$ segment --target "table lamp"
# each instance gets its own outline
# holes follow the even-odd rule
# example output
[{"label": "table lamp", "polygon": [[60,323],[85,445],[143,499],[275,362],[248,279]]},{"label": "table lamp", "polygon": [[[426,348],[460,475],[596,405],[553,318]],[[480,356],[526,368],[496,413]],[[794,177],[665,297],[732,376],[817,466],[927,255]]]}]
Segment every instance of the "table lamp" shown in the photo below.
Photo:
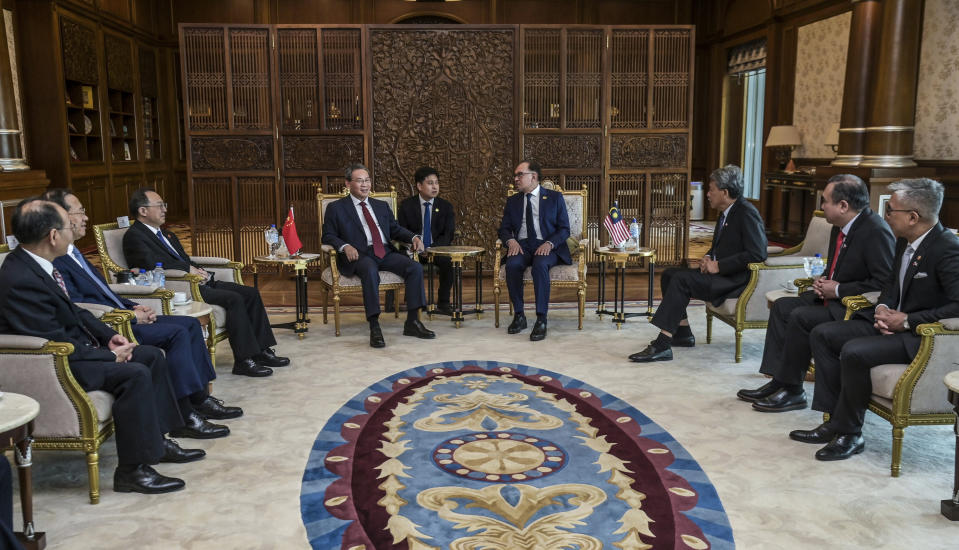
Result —
[{"label": "table lamp", "polygon": [[799,132],[797,128],[791,125],[771,127],[765,146],[774,149],[780,170],[784,170],[794,148],[802,144]]}]

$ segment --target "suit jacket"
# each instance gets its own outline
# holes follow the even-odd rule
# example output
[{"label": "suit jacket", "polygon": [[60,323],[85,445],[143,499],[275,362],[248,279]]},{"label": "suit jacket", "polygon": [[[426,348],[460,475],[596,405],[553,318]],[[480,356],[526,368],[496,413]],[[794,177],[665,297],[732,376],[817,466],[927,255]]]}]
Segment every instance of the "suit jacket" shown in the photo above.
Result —
[{"label": "suit jacket", "polygon": [[[437,197],[432,200],[431,225],[431,244],[438,246],[447,246],[452,244],[455,228],[455,215],[452,204],[444,199]],[[398,218],[398,224],[416,234],[422,234],[423,228],[423,217],[419,194],[407,198],[400,203]]]},{"label": "suit jacket", "polygon": [[763,221],[757,209],[742,197],[738,197],[723,224],[722,230],[714,231],[712,245],[707,254],[718,260],[719,268],[719,275],[724,277],[737,286],[746,284],[750,277],[748,263],[762,262],[767,258],[767,242]]},{"label": "suit jacket", "polygon": [[[323,219],[322,243],[332,246],[338,251],[346,244],[350,244],[362,255],[373,255],[373,248],[368,245],[365,231],[359,214],[354,206],[351,196],[347,196],[331,203],[327,206]],[[388,247],[391,240],[411,243],[415,235],[397,222],[387,202],[369,197],[367,202],[379,225],[384,243],[384,247]],[[343,253],[339,253],[337,262],[341,272],[349,276],[354,272],[354,262],[350,262]]]},{"label": "suit jacket", "polygon": [[[913,255],[905,274],[903,288],[899,288],[899,273],[903,254],[908,244],[905,239],[899,238],[896,243],[895,262],[877,303],[906,313],[913,335],[919,324],[935,322],[946,318],[959,317],[959,239],[951,232],[938,223],[922,241]],[[858,312],[872,322],[874,310],[870,309]],[[902,304],[899,308],[900,292],[903,296]]]},{"label": "suit jacket", "polygon": [[[51,276],[44,272],[41,266],[19,246],[7,256],[0,268],[0,333],[34,336],[73,344],[74,352],[69,356],[70,362],[85,361],[100,361],[115,362],[116,357],[106,346],[116,333],[89,312],[74,305]],[[95,376],[82,381],[92,387],[102,386],[102,380],[97,383]]]},{"label": "suit jacket", "polygon": [[[137,303],[112,293],[112,297],[106,294],[77,263],[74,259],[67,254],[54,260],[53,264],[63,277],[72,301],[76,303],[95,303],[115,307],[114,298],[120,301],[123,308],[133,310]],[[106,284],[102,277],[93,265],[84,257],[84,261],[95,277]],[[135,317],[132,323],[136,323]]]},{"label": "suit jacket", "polygon": [[[539,197],[539,217],[540,229],[545,241],[550,241],[553,245],[553,250],[563,264],[572,264],[571,256],[566,240],[570,235],[570,226],[566,204],[562,193],[541,187]],[[510,239],[518,239],[519,231],[525,224],[525,193],[516,193],[507,198],[501,223],[498,233],[499,238],[504,244]]]},{"label": "suit jacket", "polygon": [[867,207],[862,211],[849,230],[838,253],[835,249],[836,238],[841,228],[834,226],[831,231],[828,255],[829,260],[824,273],[828,275],[834,262],[838,262],[832,279],[839,282],[839,298],[861,294],[882,289],[891,272],[895,242],[895,237],[883,219]]},{"label": "suit jacket", "polygon": [[189,272],[191,266],[201,267],[190,260],[175,234],[167,230],[161,230],[178,254],[176,257],[157,236],[143,223],[137,221],[132,224],[123,236],[123,251],[129,266],[149,270],[153,269],[158,262],[163,264],[164,269],[174,269]]}]

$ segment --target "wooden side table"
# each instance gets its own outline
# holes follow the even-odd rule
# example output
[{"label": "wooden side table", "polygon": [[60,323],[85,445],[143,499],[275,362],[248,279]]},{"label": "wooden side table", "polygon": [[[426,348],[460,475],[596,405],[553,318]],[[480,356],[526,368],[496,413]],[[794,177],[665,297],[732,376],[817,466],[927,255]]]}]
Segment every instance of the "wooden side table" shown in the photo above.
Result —
[{"label": "wooden side table", "polygon": [[[257,263],[261,264],[278,265],[282,268],[287,265],[292,268],[295,274],[296,319],[292,322],[272,324],[272,328],[288,328],[293,330],[297,335],[299,339],[303,339],[310,322],[308,306],[307,281],[307,269],[308,265],[320,259],[320,254],[300,254],[300,255],[284,258],[264,256],[254,256],[254,268]],[[258,276],[254,270],[254,287],[258,289]]]},{"label": "wooden side table", "polygon": [[[642,248],[631,250],[614,250],[607,247],[598,247],[594,249],[600,260],[599,269],[598,286],[597,315],[612,315],[612,321],[620,328],[627,318],[644,315],[648,318],[652,317],[654,275],[656,259],[656,250],[651,248]],[[634,257],[645,257],[649,259],[649,271],[647,309],[646,313],[625,313],[625,284],[626,264],[629,259]],[[613,262],[614,278],[614,287],[613,310],[607,310],[605,306],[605,287],[607,262]]]},{"label": "wooden side table", "polygon": [[[482,264],[481,255],[485,252],[485,248],[470,246],[437,246],[426,249],[428,277],[427,310],[431,320],[436,308],[433,299],[433,275],[435,270],[434,257],[448,257],[451,261],[453,282],[452,311],[451,319],[459,329],[464,319],[464,314],[476,314],[479,319],[483,313],[482,304],[482,281],[481,276]],[[463,310],[463,290],[462,286],[463,264],[466,257],[473,257],[475,261],[476,304],[473,310]]]},{"label": "wooden side table", "polygon": [[948,390],[948,396],[949,400],[955,407],[956,419],[956,423],[954,427],[954,432],[956,436],[956,450],[954,472],[953,498],[941,501],[941,514],[953,521],[959,521],[959,371],[953,371],[945,376],[944,382]]},{"label": "wooden side table", "polygon": [[33,421],[39,412],[39,403],[28,396],[14,393],[4,393],[0,399],[0,448],[13,447],[18,471],[24,530],[16,534],[22,545],[29,550],[40,550],[46,547],[45,532],[35,532],[33,520],[32,499],[32,441]]}]

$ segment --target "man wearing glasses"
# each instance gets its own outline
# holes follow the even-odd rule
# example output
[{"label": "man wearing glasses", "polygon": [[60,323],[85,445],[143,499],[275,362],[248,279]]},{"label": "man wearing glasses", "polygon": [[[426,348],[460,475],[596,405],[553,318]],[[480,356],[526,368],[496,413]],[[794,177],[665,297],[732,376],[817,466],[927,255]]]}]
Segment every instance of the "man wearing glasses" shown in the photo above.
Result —
[{"label": "man wearing glasses", "polygon": [[152,270],[158,263],[162,263],[164,268],[185,271],[203,278],[200,288],[200,294],[207,303],[222,306],[226,311],[226,327],[234,357],[233,374],[260,377],[272,375],[272,367],[289,366],[289,358],[276,356],[272,349],[276,342],[259,293],[256,289],[231,282],[214,280],[213,274],[206,271],[191,260],[174,234],[160,229],[166,220],[167,205],[155,190],[142,188],[133,192],[129,201],[129,216],[136,220],[123,236],[123,252],[130,267]]},{"label": "man wearing glasses", "polygon": [[[870,369],[881,364],[909,363],[918,351],[921,339],[915,332],[919,325],[959,316],[959,239],[939,223],[938,214],[942,204],[944,192],[943,185],[929,178],[901,180],[888,187],[892,193],[884,213],[887,222],[898,240],[891,275],[885,282],[875,308],[860,310],[850,320],[825,323],[814,328],[810,337],[816,372],[814,409],[831,414],[830,420],[811,430],[794,430],[788,435],[795,441],[826,445],[814,454],[817,460],[828,461],[845,459],[864,450],[862,428],[872,389]],[[817,407],[818,402],[828,403]]]},{"label": "man wearing glasses", "polygon": [[570,225],[565,201],[561,193],[544,189],[540,186],[541,168],[537,162],[523,161],[514,169],[514,185],[517,192],[507,199],[500,228],[498,232],[499,238],[507,247],[507,255],[505,263],[505,277],[509,294],[514,310],[514,317],[507,330],[508,334],[516,334],[528,327],[524,310],[523,279],[526,268],[531,267],[536,307],[536,321],[530,335],[530,341],[544,340],[547,332],[547,317],[550,294],[549,270],[560,262],[569,265],[572,260],[566,241],[570,234]]}]

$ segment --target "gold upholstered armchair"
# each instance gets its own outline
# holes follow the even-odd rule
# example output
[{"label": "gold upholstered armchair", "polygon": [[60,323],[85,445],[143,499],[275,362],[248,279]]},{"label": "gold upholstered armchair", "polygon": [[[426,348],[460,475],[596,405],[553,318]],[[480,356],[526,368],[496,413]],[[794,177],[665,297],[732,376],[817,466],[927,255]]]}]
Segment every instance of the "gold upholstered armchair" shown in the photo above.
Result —
[{"label": "gold upholstered armchair", "polygon": [[[573,262],[569,265],[558,264],[549,269],[550,285],[554,288],[574,288],[577,292],[578,318],[578,329],[582,331],[585,308],[585,300],[587,284],[586,275],[586,254],[589,241],[586,230],[587,224],[587,188],[565,191],[560,187],[547,179],[542,182],[543,187],[562,193],[566,204],[570,227],[570,236],[567,240]],[[505,273],[505,266],[502,262],[505,251],[503,247],[504,243],[497,239],[493,253],[494,262],[493,273],[493,286],[495,327],[499,327],[500,307],[500,296],[506,286]],[[527,267],[523,275],[524,287],[532,284],[531,268]],[[507,197],[517,193],[512,183],[507,190]],[[509,302],[509,313],[513,313],[511,300]]]},{"label": "gold upholstered armchair", "polygon": [[771,253],[764,262],[749,263],[750,278],[745,288],[738,297],[725,300],[721,305],[715,306],[707,302],[706,307],[707,332],[706,341],[708,345],[712,341],[712,321],[714,317],[735,329],[735,362],[742,362],[742,332],[747,329],[765,329],[768,323],[769,311],[766,296],[768,292],[781,289],[784,283],[794,281],[799,284],[798,279],[804,277],[803,257],[821,254],[824,259],[828,252],[831,225],[826,220],[822,211],[816,211],[807,229],[805,239],[799,244],[791,248]]},{"label": "gold upholstered armchair", "polygon": [[[340,336],[341,297],[348,294],[362,295],[361,280],[356,276],[346,276],[340,273],[337,264],[337,251],[331,245],[321,244],[321,274],[320,283],[323,290],[323,323],[328,324],[328,309],[331,294],[333,303],[335,336]],[[322,242],[323,221],[327,205],[348,195],[345,187],[342,192],[333,194],[317,193],[318,222],[320,242]],[[379,271],[380,291],[404,289],[405,285],[404,278],[389,271]],[[371,192],[369,196],[386,202],[395,216],[397,207],[397,192],[392,185],[389,192]],[[395,317],[399,317],[399,293],[394,293],[394,307]]]},{"label": "gold upholstered armchair", "polygon": [[[955,420],[953,409],[947,398],[942,382],[945,375],[954,370],[956,359],[959,355],[959,318],[949,318],[938,322],[921,324],[915,330],[921,337],[919,351],[909,364],[882,364],[871,368],[872,392],[868,409],[892,424],[892,446],[891,477],[898,477],[901,472],[902,446],[905,427],[921,425],[942,425],[953,424]],[[878,291],[859,296],[849,296],[842,300],[847,307],[847,320],[855,311],[872,307],[878,299]]]}]

